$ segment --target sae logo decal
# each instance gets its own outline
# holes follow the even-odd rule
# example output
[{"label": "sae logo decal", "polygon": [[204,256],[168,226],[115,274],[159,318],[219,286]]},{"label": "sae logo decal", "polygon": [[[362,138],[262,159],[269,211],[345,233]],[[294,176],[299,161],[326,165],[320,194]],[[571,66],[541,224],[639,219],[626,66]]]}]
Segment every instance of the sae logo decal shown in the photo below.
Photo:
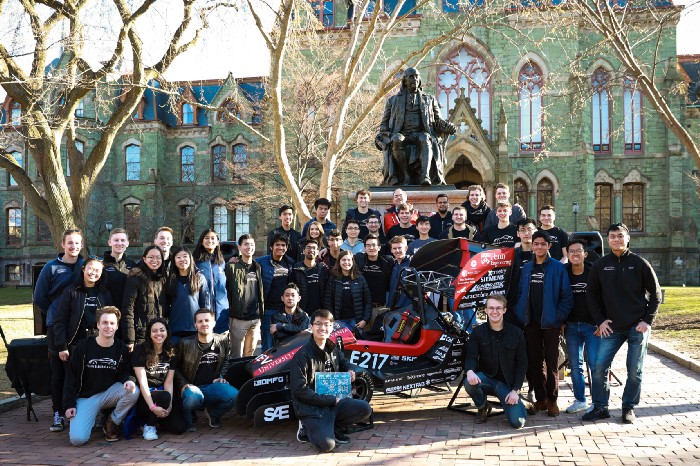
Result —
[{"label": "sae logo decal", "polygon": [[290,407],[289,403],[284,405],[274,406],[265,408],[264,413],[264,422],[272,422],[280,420],[290,419],[290,413],[289,415]]}]

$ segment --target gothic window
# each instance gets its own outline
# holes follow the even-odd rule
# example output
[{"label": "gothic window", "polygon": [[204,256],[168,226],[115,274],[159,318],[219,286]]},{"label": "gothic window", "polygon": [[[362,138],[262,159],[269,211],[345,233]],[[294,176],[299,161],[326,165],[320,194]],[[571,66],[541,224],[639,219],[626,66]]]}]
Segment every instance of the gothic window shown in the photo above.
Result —
[{"label": "gothic window", "polygon": [[526,182],[521,178],[519,178],[514,181],[514,202],[521,205],[524,212],[529,213],[529,200],[528,187]]},{"label": "gothic window", "polygon": [[483,58],[475,51],[466,45],[462,44],[445,58],[444,64],[439,67],[437,73],[437,98],[441,108],[442,118],[447,119],[450,111],[454,108],[454,100],[460,96],[461,88],[465,89],[466,97],[470,97],[470,105],[476,109],[476,116],[482,120],[482,127],[490,136],[491,132],[491,72]]},{"label": "gothic window", "polygon": [[212,219],[213,229],[217,232],[220,241],[228,241],[228,218],[229,214],[228,210],[226,206],[220,205],[215,205],[212,209]]},{"label": "gothic window", "polygon": [[126,147],[125,152],[125,177],[126,181],[140,181],[140,146],[135,144],[131,144]]},{"label": "gothic window", "polygon": [[606,231],[612,222],[613,190],[613,185],[606,183],[599,183],[595,185],[595,218],[598,224],[599,231]]},{"label": "gothic window", "polygon": [[[14,151],[10,153],[15,159],[18,165],[23,168],[24,167],[23,162],[23,158],[21,153],[17,151]],[[13,187],[18,185],[15,179],[10,175],[9,174],[8,182],[8,186],[9,186]]]},{"label": "gothic window", "polygon": [[22,210],[19,208],[10,208],[6,210],[7,238],[7,246],[18,246],[21,244],[22,236]]},{"label": "gothic window", "polygon": [[194,158],[195,152],[194,148],[190,146],[186,146],[181,148],[181,182],[194,182],[195,180]]},{"label": "gothic window", "polygon": [[521,151],[534,151],[541,150],[543,141],[542,133],[543,115],[542,88],[544,81],[543,74],[540,68],[536,63],[529,61],[520,70],[518,79],[519,91],[520,123],[520,147]]},{"label": "gothic window", "polygon": [[212,181],[226,181],[226,147],[223,145],[216,145],[212,147]]},{"label": "gothic window", "polygon": [[230,123],[236,122],[236,119],[230,115],[234,115],[241,120],[242,114],[240,106],[238,103],[231,99],[228,99],[223,105],[223,110],[219,110],[219,121]]},{"label": "gothic window", "polygon": [[234,177],[237,179],[242,179],[245,174],[247,167],[247,146],[244,144],[238,144],[233,147],[234,165]]},{"label": "gothic window", "polygon": [[182,125],[190,125],[194,124],[194,109],[192,105],[188,103],[184,103],[182,106]]},{"label": "gothic window", "polygon": [[234,238],[239,238],[241,235],[250,233],[250,206],[238,206],[235,210],[234,233]]},{"label": "gothic window", "polygon": [[639,183],[629,183],[623,185],[622,202],[622,217],[623,221],[628,227],[631,232],[640,232],[644,231],[644,185]]},{"label": "gothic window", "polygon": [[140,204],[131,203],[131,204],[124,204],[124,227],[128,234],[129,239],[133,243],[138,243],[140,240]]},{"label": "gothic window", "polygon": [[542,178],[537,185],[537,212],[539,212],[540,208],[546,205],[550,205],[554,206],[554,189],[553,184],[549,178]]},{"label": "gothic window", "polygon": [[624,121],[625,153],[633,154],[642,152],[643,143],[642,138],[642,100],[641,93],[637,88],[637,83],[632,77],[625,77],[623,94],[624,102]]},{"label": "gothic window", "polygon": [[592,87],[592,140],[594,153],[610,153],[610,146],[611,106],[609,85],[610,79],[610,73],[601,67],[594,71],[591,83]]}]

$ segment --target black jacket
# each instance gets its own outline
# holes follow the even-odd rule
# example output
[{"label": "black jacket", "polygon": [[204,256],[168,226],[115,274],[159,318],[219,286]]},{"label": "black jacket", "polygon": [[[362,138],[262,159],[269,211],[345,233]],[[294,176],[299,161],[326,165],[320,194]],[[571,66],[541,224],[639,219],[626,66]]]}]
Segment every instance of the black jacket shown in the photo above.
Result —
[{"label": "black jacket", "polygon": [[310,320],[308,314],[299,307],[297,307],[296,311],[290,315],[283,310],[276,311],[271,317],[271,323],[276,325],[276,333],[273,335],[276,345],[288,338],[310,328]]},{"label": "black jacket", "polygon": [[[394,265],[393,257],[380,254],[379,253],[378,258],[380,267],[382,271],[386,276],[388,281],[390,279]],[[367,253],[359,253],[354,255],[354,260],[357,266],[358,270],[362,270],[367,261]]]},{"label": "black jacket", "polygon": [[164,279],[151,271],[145,266],[137,266],[132,269],[126,283],[122,303],[122,326],[123,338],[126,343],[140,343],[144,342],[147,322],[153,318],[162,317],[166,306]]},{"label": "black jacket", "polygon": [[468,199],[461,205],[467,210],[467,216],[466,221],[477,227],[479,232],[483,231],[483,226],[486,219],[491,209],[483,199],[476,208],[472,207]]},{"label": "black jacket", "polygon": [[107,287],[117,306],[121,308],[122,303],[121,298],[123,295],[126,282],[130,271],[136,264],[135,260],[130,259],[123,255],[121,260],[117,261],[111,255],[110,251],[106,251],[104,255],[104,273],[108,275]]},{"label": "black jacket", "polygon": [[[365,278],[360,275],[355,279],[350,281],[351,293],[356,322],[363,320],[368,323],[372,315],[371,294]],[[324,308],[330,310],[333,314],[336,320],[339,319],[341,308],[342,310],[343,290],[342,278],[331,276],[326,285],[325,289],[323,302]]]},{"label": "black jacket", "polygon": [[[175,369],[175,386],[179,389],[188,384],[192,384],[196,376],[203,352],[198,344],[198,337],[196,334],[179,340],[176,353],[177,355],[177,366]],[[213,334],[213,345],[219,349],[216,370],[219,378],[226,378],[230,365],[229,352],[229,335]]]},{"label": "black jacket", "polygon": [[[63,392],[63,409],[65,410],[76,407],[78,397],[82,388],[83,376],[85,366],[86,346],[90,341],[95,341],[95,337],[90,337],[80,341],[72,355],[66,367],[66,373]],[[117,346],[120,357],[117,363],[117,374],[115,382],[125,383],[130,380],[138,387],[134,376],[131,375],[131,363],[126,345],[121,340],[115,339],[113,344]]]},{"label": "black jacket", "polygon": [[467,342],[467,349],[465,363],[465,372],[471,370],[475,372],[481,372],[490,377],[494,377],[497,373],[499,363],[508,386],[517,392],[522,388],[527,368],[527,357],[525,339],[522,330],[506,322],[504,324],[504,334],[500,342],[494,339],[488,321],[474,328],[473,332]]},{"label": "black jacket", "polygon": [[661,290],[655,272],[648,262],[628,249],[619,258],[613,253],[609,253],[594,263],[590,271],[586,295],[588,307],[596,325],[600,325],[607,319],[613,320],[610,325],[614,332],[624,332],[635,326],[642,320],[651,326],[657,313],[661,297]]},{"label": "black jacket", "polygon": [[[294,264],[290,278],[290,281],[294,283],[298,286],[301,299],[299,306],[302,310],[307,308],[308,300],[308,279],[306,273],[306,267],[303,261],[301,261]],[[319,294],[321,300],[323,303],[325,287],[331,272],[323,262],[317,262],[318,273],[319,277],[319,285],[320,289]]]},{"label": "black jacket", "polygon": [[[74,340],[83,315],[86,296],[86,290],[82,283],[68,288],[64,291],[55,316],[54,325],[54,343],[57,351],[62,351],[67,350],[69,345],[76,342]],[[104,286],[99,286],[97,292],[98,308],[113,305],[111,295]]]},{"label": "black jacket", "polygon": [[292,359],[290,370],[290,381],[293,407],[299,419],[322,417],[324,408],[330,408],[336,406],[336,398],[332,395],[318,395],[315,390],[315,372],[325,372],[325,361],[330,360],[333,372],[343,372],[349,370],[349,366],[345,360],[342,353],[331,340],[327,340],[324,349],[319,348],[312,335],[308,343],[299,349]]}]

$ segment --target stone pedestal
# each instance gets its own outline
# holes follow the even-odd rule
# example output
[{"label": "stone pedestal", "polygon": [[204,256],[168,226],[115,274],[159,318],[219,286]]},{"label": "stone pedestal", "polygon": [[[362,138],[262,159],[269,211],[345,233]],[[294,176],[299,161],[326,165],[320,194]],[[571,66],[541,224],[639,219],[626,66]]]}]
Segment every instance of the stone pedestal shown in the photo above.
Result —
[{"label": "stone pedestal", "polygon": [[453,185],[430,186],[410,185],[404,186],[384,186],[370,187],[371,199],[370,207],[378,210],[383,214],[387,208],[393,204],[393,194],[396,189],[402,189],[406,192],[408,202],[423,215],[429,216],[436,211],[436,196],[439,194],[446,194],[450,202],[450,209],[461,204],[466,200],[467,192],[463,190],[458,189]]}]

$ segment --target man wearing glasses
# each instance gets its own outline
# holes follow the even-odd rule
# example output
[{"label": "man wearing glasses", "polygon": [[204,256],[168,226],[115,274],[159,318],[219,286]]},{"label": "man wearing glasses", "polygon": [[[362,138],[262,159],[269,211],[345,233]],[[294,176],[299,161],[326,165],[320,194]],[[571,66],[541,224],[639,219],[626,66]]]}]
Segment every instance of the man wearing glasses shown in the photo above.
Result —
[{"label": "man wearing glasses", "polygon": [[611,365],[618,350],[627,342],[627,378],[622,398],[622,419],[624,423],[633,423],[636,417],[634,411],[640,399],[643,364],[652,324],[657,312],[661,297],[661,292],[655,272],[649,263],[629,250],[629,228],[623,223],[610,225],[607,231],[609,245],[611,252],[592,265],[587,288],[587,302],[594,321],[598,326],[599,346],[591,383],[593,409],[581,418],[586,421],[610,418],[608,408],[610,391],[608,378]]},{"label": "man wearing glasses", "polygon": [[291,281],[298,286],[301,297],[299,307],[308,313],[312,313],[320,309],[323,293],[323,288],[327,275],[328,270],[324,264],[317,261],[317,257],[319,250],[319,245],[318,241],[314,239],[310,239],[305,243],[303,252],[304,256],[304,260],[294,264],[292,271]]},{"label": "man wearing glasses", "polygon": [[503,320],[506,309],[506,300],[504,296],[493,293],[486,298],[485,311],[489,321],[475,328],[467,342],[465,366],[465,388],[478,410],[476,423],[486,423],[492,407],[487,400],[487,395],[497,396],[503,408],[509,423],[514,429],[521,429],[525,424],[528,410],[534,414],[530,403],[521,400],[519,393],[524,381],[527,368],[527,359],[525,338],[521,330]]},{"label": "man wearing glasses", "polygon": [[317,372],[349,372],[353,382],[356,374],[351,370],[339,348],[328,338],[333,330],[334,317],[329,310],[318,310],[311,317],[311,327],[312,335],[306,345],[299,349],[291,362],[290,375],[293,406],[300,423],[296,439],[301,442],[310,442],[320,450],[326,452],[333,450],[338,443],[343,444],[349,442],[349,437],[341,431],[344,427],[369,419],[373,409],[366,401],[349,398],[341,398],[328,394],[320,394],[316,392],[315,378]]},{"label": "man wearing glasses", "polygon": [[448,229],[453,225],[452,214],[449,210],[450,206],[448,196],[445,194],[438,194],[436,197],[436,207],[437,211],[430,217],[430,231],[429,235],[433,238],[436,239],[440,238],[441,232]]},{"label": "man wearing glasses", "polygon": [[363,240],[359,239],[361,227],[359,221],[355,219],[348,219],[345,224],[345,232],[347,236],[343,243],[341,244],[340,249],[350,251],[354,255],[365,251]]}]

